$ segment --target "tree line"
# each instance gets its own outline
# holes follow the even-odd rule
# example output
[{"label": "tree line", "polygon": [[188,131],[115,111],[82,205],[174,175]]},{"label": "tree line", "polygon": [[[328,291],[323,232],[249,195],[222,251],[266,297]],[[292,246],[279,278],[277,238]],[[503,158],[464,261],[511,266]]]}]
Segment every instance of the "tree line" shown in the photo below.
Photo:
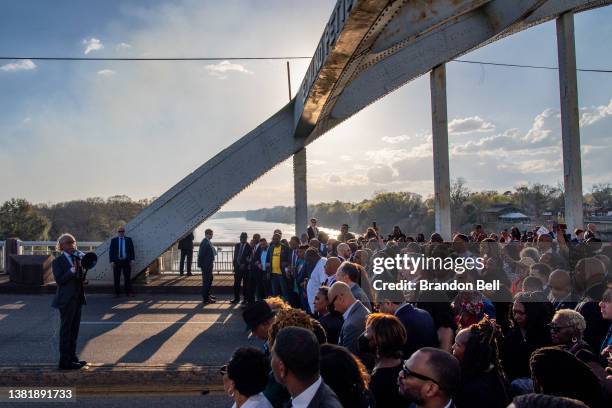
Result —
[{"label": "tree line", "polygon": [[[365,231],[374,221],[382,232],[390,232],[396,224],[405,232],[431,234],[434,230],[434,201],[432,197],[424,199],[420,194],[408,192],[379,192],[371,198],[355,203],[338,201],[308,205],[308,217],[316,217],[320,225],[338,229],[344,223],[350,224],[351,230],[360,232]],[[464,179],[460,178],[451,182],[451,217],[452,229],[458,231],[470,231],[475,224],[486,224],[483,214],[485,210],[495,206],[512,206],[518,208],[531,218],[533,223],[543,222],[549,212],[553,217],[563,212],[564,202],[564,195],[562,186],[552,186],[538,183],[518,186],[512,190],[501,192],[493,190],[479,191],[472,191],[468,188]],[[261,221],[290,223],[294,223],[294,208],[286,206],[275,207],[246,211],[246,219]],[[599,208],[612,208],[612,186],[608,184],[594,184],[590,193],[584,195],[584,204]]]},{"label": "tree line", "polygon": [[[0,208],[0,241],[14,236],[27,241],[44,240],[54,240],[63,232],[72,232],[80,241],[102,241],[115,234],[117,225],[126,224],[155,199],[133,200],[124,194],[105,199],[96,197],[50,204],[33,204],[24,199],[15,198],[4,202]],[[353,231],[363,232],[375,222],[383,234],[397,225],[407,233],[421,232],[429,235],[434,229],[434,198],[424,198],[419,194],[408,192],[380,192],[369,198],[356,203],[338,201],[308,205],[308,216],[318,218],[320,225],[338,229],[344,223],[348,223]],[[520,185],[509,191],[471,191],[466,185],[465,180],[460,178],[451,183],[451,213],[453,230],[465,231],[472,228],[474,224],[485,224],[482,216],[485,210],[496,205],[507,205],[519,208],[535,222],[542,220],[548,211],[554,215],[562,212],[564,204],[563,187],[543,184]],[[286,205],[241,212],[233,212],[224,216],[244,215],[248,220],[289,223],[294,223],[294,209]],[[599,208],[612,208],[612,186],[608,184],[595,184],[584,198],[585,204]]]},{"label": "tree line", "polygon": [[114,234],[118,225],[125,224],[153,201],[148,199],[135,201],[125,195],[117,195],[105,199],[97,197],[50,204],[32,204],[24,199],[12,199],[5,202],[0,208],[0,240],[16,237],[26,241],[49,240],[55,240],[61,233],[68,232],[73,234],[81,241],[103,241]]}]

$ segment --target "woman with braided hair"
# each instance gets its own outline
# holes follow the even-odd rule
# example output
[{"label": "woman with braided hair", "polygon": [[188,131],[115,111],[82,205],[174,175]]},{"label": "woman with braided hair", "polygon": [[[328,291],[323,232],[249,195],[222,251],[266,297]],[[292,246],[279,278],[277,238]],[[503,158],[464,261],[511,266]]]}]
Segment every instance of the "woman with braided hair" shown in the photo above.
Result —
[{"label": "woman with braided hair", "polygon": [[485,316],[480,322],[460,331],[457,335],[452,350],[454,356],[461,362],[461,385],[459,393],[454,399],[458,408],[466,407],[501,408],[506,407],[510,401],[506,379],[501,366],[498,343],[501,338],[501,331],[495,322]]}]

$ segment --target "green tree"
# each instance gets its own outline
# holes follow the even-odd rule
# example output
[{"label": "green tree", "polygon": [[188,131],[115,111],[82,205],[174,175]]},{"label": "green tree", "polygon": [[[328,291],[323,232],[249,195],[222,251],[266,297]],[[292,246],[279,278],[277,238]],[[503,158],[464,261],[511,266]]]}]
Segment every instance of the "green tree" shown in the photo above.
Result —
[{"label": "green tree", "polygon": [[0,208],[0,239],[14,238],[15,237],[28,241],[44,240],[48,239],[48,232],[50,228],[50,223],[48,219],[36,211],[36,210],[29,202],[24,199],[17,199],[13,198],[3,204]]},{"label": "green tree", "polygon": [[602,183],[593,185],[591,195],[591,199],[592,203],[595,207],[599,207],[608,208],[612,207],[612,185]]}]

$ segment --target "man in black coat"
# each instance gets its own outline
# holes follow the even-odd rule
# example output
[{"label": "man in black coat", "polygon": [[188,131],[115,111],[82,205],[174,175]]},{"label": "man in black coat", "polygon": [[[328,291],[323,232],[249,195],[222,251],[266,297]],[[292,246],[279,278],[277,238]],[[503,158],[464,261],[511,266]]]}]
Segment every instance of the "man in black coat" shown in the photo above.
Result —
[{"label": "man in black coat", "polygon": [[317,222],[316,218],[311,218],[310,223],[310,224],[307,229],[308,240],[310,241],[311,240],[318,237],[319,231],[317,226]]},{"label": "man in black coat", "polygon": [[198,267],[200,267],[202,271],[202,281],[203,279],[202,294],[204,304],[211,303],[215,303],[214,298],[210,295],[210,291],[213,280],[213,270],[214,262],[217,252],[211,242],[213,235],[213,231],[210,229],[205,229],[205,237],[200,244],[197,261]]},{"label": "man in black coat", "polygon": [[88,363],[80,361],[76,355],[77,340],[80,324],[82,304],[86,304],[82,280],[77,273],[78,263],[74,255],[77,251],[75,238],[70,234],[64,234],[59,237],[56,249],[62,253],[52,262],[52,270],[57,286],[57,290],[51,306],[60,310],[60,330],[59,349],[60,353],[59,368],[64,370],[79,369]]},{"label": "man in black coat", "polygon": [[312,331],[298,327],[285,327],[278,332],[272,350],[271,366],[275,380],[286,387],[292,399],[292,406],[297,406],[311,408],[342,408],[342,405],[334,391],[324,382],[320,374],[320,355],[319,344]]},{"label": "man in black coat", "polygon": [[178,242],[178,248],[180,251],[180,275],[183,275],[184,273],[185,260],[187,260],[187,276],[192,276],[192,270],[193,250],[194,246],[193,242],[194,240],[194,236],[193,231]]},{"label": "man in black coat", "polygon": [[133,296],[131,288],[131,269],[134,263],[135,257],[134,245],[131,238],[125,236],[125,227],[121,226],[117,229],[118,236],[111,240],[109,251],[109,260],[113,269],[114,277],[114,281],[115,297],[119,297],[120,293],[120,284],[121,276],[123,273],[125,290],[127,296]]},{"label": "man in black coat", "polygon": [[248,276],[249,262],[252,250],[247,240],[248,237],[246,231],[240,234],[240,241],[234,248],[233,258],[234,280],[234,298],[230,303],[234,304],[240,302],[240,288],[242,283],[243,301],[244,305],[247,301],[247,286],[249,281]]}]

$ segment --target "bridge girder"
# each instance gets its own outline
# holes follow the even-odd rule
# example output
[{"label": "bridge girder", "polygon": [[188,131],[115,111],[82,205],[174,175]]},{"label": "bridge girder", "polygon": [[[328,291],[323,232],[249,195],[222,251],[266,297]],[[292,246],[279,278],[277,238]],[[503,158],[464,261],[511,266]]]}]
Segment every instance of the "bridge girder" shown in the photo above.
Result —
[{"label": "bridge girder", "polygon": [[[224,204],[276,165],[287,159],[327,131],[367,106],[408,82],[444,63],[483,45],[556,17],[567,11],[580,11],[611,4],[612,0],[512,0],[364,0],[338,0],[298,93],[292,101],[252,131],[222,151],[167,191],[126,225],[126,234],[134,240],[136,251],[136,270],[141,271],[177,241],[211,216]],[[112,280],[112,271],[106,259],[110,243],[108,239],[96,251],[101,260],[89,275],[92,280]]]}]

